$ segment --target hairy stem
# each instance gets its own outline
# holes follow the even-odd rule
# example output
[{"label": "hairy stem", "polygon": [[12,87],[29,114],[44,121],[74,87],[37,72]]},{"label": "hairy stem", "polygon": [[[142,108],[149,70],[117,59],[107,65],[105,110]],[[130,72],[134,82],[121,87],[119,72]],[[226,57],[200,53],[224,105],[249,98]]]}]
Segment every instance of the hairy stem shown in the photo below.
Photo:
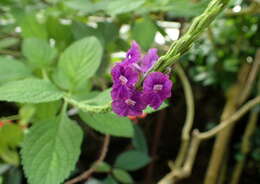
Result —
[{"label": "hairy stem", "polygon": [[187,32],[178,40],[172,43],[169,50],[168,51],[164,56],[160,57],[159,61],[156,64],[151,71],[163,71],[168,67],[172,66],[182,55],[190,49],[192,45],[213,21],[224,9],[228,3],[230,1],[228,0],[212,0],[209,4],[207,8],[205,10],[201,15],[196,17],[193,21]]}]

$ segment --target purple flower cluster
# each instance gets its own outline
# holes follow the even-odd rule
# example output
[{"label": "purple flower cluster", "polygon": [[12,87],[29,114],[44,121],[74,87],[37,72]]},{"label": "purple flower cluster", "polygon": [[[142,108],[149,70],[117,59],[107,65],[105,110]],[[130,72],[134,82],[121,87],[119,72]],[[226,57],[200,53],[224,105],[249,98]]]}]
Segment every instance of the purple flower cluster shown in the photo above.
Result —
[{"label": "purple flower cluster", "polygon": [[[113,81],[114,82],[112,88],[111,95],[113,100],[112,104],[112,108],[114,112],[121,116],[136,116],[141,115],[143,111],[148,105],[155,109],[159,108],[163,101],[167,98],[171,96],[172,83],[168,76],[160,72],[152,72],[147,75],[149,71],[158,59],[157,49],[153,48],[149,49],[148,53],[143,57],[141,57],[141,53],[139,45],[133,40],[131,47],[128,51],[125,59],[121,63],[117,63],[113,68],[111,72]],[[135,86],[139,79],[145,76],[146,77],[143,83],[142,91],[136,89]]]}]

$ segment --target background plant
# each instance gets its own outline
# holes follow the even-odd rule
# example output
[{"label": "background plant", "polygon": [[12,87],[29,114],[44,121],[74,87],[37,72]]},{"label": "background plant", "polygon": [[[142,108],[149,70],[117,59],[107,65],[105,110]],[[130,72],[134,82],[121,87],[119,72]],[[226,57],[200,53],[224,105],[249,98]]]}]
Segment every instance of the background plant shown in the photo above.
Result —
[{"label": "background plant", "polygon": [[[228,116],[234,115],[241,105],[246,102],[247,98],[257,96],[256,82],[259,68],[257,50],[260,44],[259,35],[259,1],[230,1],[228,7],[204,33],[187,54],[181,57],[190,47],[212,20],[207,14],[202,14],[210,1],[206,0],[195,1],[185,0],[180,1],[166,0],[75,0],[71,1],[47,0],[2,0],[0,4],[0,63],[0,95],[1,105],[0,143],[1,173],[0,183],[27,183],[36,184],[77,183],[84,181],[91,183],[148,183],[165,182],[164,177],[169,172],[167,162],[176,158],[175,167],[171,167],[170,180],[175,179],[171,174],[181,173],[176,180],[191,176],[191,181],[201,183],[207,165],[199,166],[188,157],[193,150],[192,137],[186,141],[188,146],[184,146],[183,151],[178,151],[185,113],[184,100],[186,96],[189,111],[187,116],[188,128],[184,128],[185,135],[189,135],[194,122],[201,131],[208,129],[221,131],[225,130],[220,126],[216,126],[224,104],[231,104],[232,112],[228,111]],[[147,108],[145,113],[152,114],[143,119],[132,117],[134,124],[130,119],[119,117],[110,112],[111,66],[122,59],[122,52],[128,49],[131,40],[136,40],[145,52],[151,47],[157,47],[162,56],[157,69],[165,69],[165,63],[169,66],[178,59],[183,66],[174,65],[172,79],[175,83],[172,100],[162,105],[160,112],[156,113]],[[232,162],[248,159],[245,163],[242,183],[257,183],[259,170],[258,157],[258,133],[252,132],[252,143],[246,157],[240,146],[241,136],[245,127],[241,125],[233,131],[235,136],[230,142],[235,144],[230,153],[220,164],[222,177],[212,180],[230,183],[232,179]],[[201,15],[198,22],[205,22],[199,26],[194,21],[189,31],[187,31],[193,17]],[[173,43],[172,31],[185,36]],[[212,9],[213,18],[225,8],[221,6],[218,10]],[[200,172],[191,175],[193,162]],[[207,157],[210,144],[200,155]],[[195,110],[190,99],[194,97]],[[243,99],[239,101],[234,92]],[[229,1],[216,1],[211,2],[224,3]],[[252,110],[257,114],[259,107]],[[198,160],[205,160],[198,154]],[[247,122],[247,116],[241,120]],[[195,118],[190,112],[195,111]],[[189,166],[189,173],[184,166]],[[185,93],[181,89],[182,82]],[[211,129],[214,125],[218,129]],[[182,70],[182,66],[188,76]]]}]

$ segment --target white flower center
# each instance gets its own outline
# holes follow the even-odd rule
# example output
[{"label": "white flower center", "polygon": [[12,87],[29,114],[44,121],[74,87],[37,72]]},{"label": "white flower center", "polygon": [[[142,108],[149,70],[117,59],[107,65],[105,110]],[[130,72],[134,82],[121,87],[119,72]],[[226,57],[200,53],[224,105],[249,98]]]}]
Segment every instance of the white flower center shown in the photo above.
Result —
[{"label": "white flower center", "polygon": [[159,84],[157,84],[153,86],[153,90],[156,91],[161,91],[163,87],[163,85]]},{"label": "white flower center", "polygon": [[126,84],[128,81],[128,79],[122,75],[120,75],[119,80],[120,80],[122,84]]},{"label": "white flower center", "polygon": [[128,105],[134,106],[136,103],[136,102],[130,99],[126,99],[128,100],[125,100],[125,103]]}]

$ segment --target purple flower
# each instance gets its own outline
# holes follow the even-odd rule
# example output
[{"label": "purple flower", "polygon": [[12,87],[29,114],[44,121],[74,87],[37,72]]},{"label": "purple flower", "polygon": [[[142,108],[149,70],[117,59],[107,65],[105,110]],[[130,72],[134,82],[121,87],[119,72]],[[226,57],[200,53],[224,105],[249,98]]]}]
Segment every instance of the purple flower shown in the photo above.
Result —
[{"label": "purple flower", "polygon": [[[141,115],[143,110],[149,105],[155,109],[157,109],[165,99],[171,96],[172,83],[168,76],[162,73],[158,72],[154,72],[149,74],[149,70],[150,70],[158,59],[157,50],[156,48],[149,49],[147,54],[141,59],[141,53],[139,45],[134,41],[133,41],[130,48],[127,53],[125,58],[122,62],[115,65],[111,71],[113,83],[111,94],[113,100],[112,104],[112,108],[115,113],[121,116],[137,116]],[[148,73],[148,75],[145,79],[143,83],[143,88],[141,92],[136,89],[135,86],[139,79],[140,76],[140,80],[143,77]]]},{"label": "purple flower", "polygon": [[124,97],[128,95],[129,88],[133,88],[138,79],[138,72],[137,72],[132,68],[130,66],[126,66],[122,64],[116,64],[113,68],[111,72],[114,83],[113,88],[111,92],[112,99],[124,98]]},{"label": "purple flower", "polygon": [[157,50],[156,48],[152,48],[148,50],[148,52],[143,58],[140,64],[141,66],[142,73],[143,71],[144,73],[148,71],[154,64],[158,59],[159,57],[157,54]]},{"label": "purple flower", "polygon": [[143,100],[147,103],[145,104],[149,105],[155,109],[159,108],[163,101],[167,98],[171,96],[172,81],[169,79],[168,75],[166,75],[160,72],[154,72],[150,74],[149,74],[144,81],[143,86]]},{"label": "purple flower", "polygon": [[143,102],[141,93],[137,91],[133,90],[129,93],[128,97],[121,98],[113,101],[112,104],[112,110],[117,114],[121,116],[136,116],[141,115],[146,106],[147,105]]},{"label": "purple flower", "polygon": [[140,48],[137,42],[133,41],[131,45],[131,47],[128,51],[126,55],[126,57],[122,63],[128,65],[128,64],[132,64],[137,62],[139,61],[141,57],[141,53]]}]

